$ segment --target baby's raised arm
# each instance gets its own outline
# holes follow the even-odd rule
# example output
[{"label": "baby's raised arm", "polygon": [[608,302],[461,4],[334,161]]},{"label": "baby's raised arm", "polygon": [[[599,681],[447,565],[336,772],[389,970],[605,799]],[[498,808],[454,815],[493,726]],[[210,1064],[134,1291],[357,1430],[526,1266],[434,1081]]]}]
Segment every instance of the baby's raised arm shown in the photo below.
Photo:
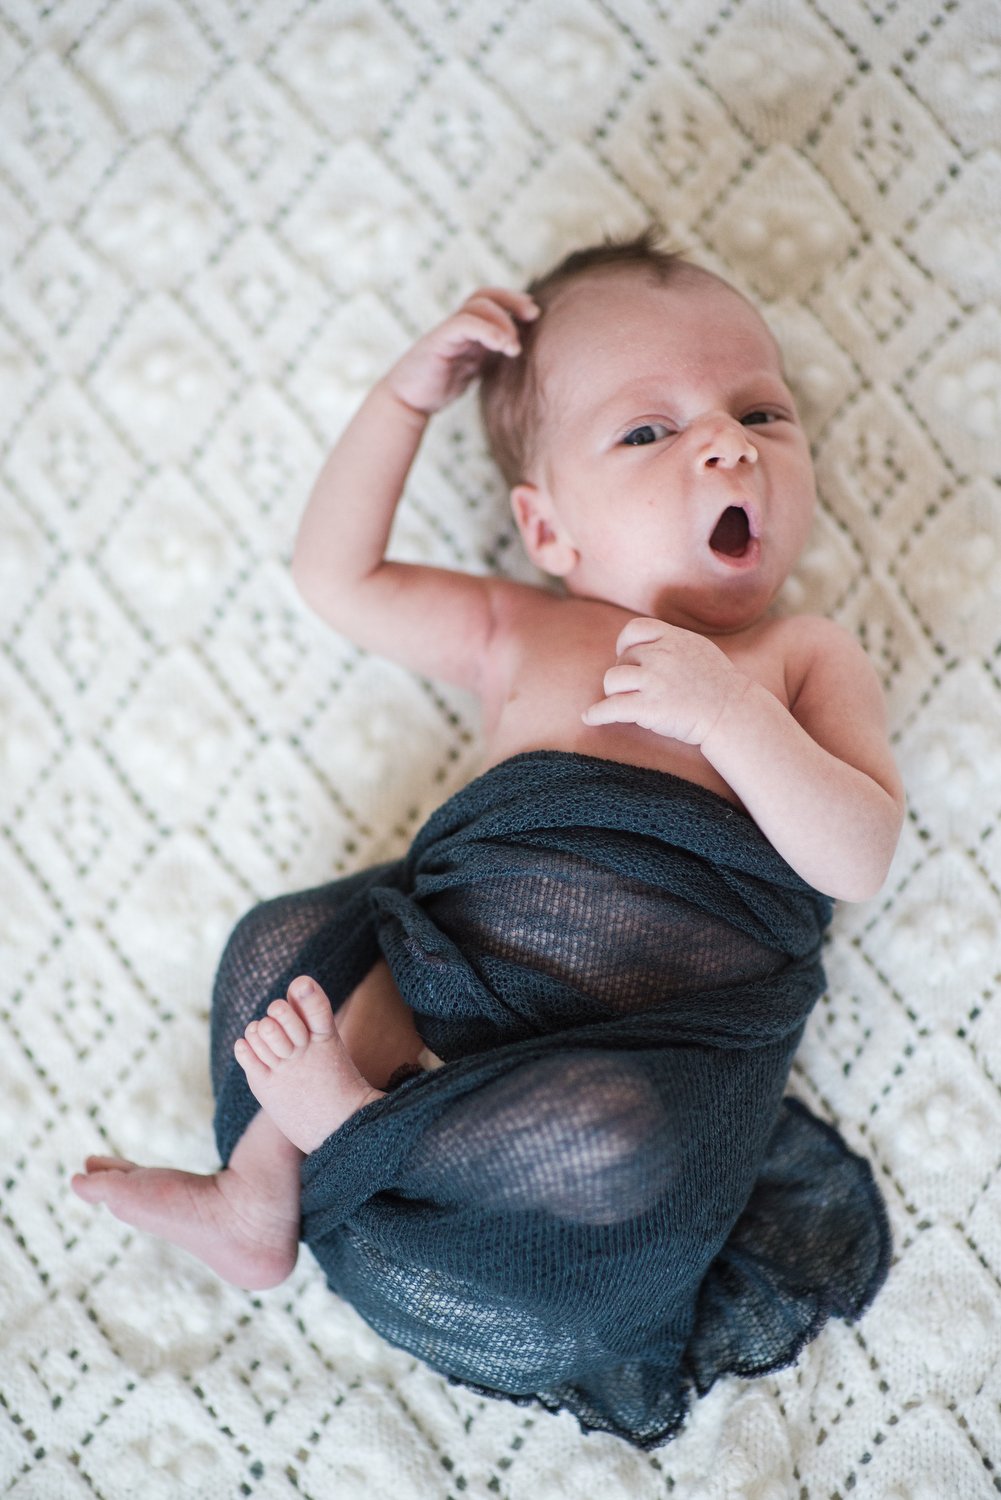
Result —
[{"label": "baby's raised arm", "polygon": [[491,627],[491,579],[438,568],[386,560],[385,552],[395,510],[430,416],[458,397],[478,374],[491,351],[514,357],[520,350],[518,322],[534,319],[539,309],[525,293],[489,287],[474,293],[457,312],[418,341],[370,392],[334,447],[317,480],[302,519],[294,548],[292,575],[304,600],[325,620],[356,643],[419,671],[475,690]]}]

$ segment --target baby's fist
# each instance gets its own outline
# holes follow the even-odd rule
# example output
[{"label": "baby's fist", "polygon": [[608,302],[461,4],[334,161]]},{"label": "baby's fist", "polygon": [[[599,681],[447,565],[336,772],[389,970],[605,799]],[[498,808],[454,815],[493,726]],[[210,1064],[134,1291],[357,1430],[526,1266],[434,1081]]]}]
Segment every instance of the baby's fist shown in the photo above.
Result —
[{"label": "baby's fist", "polygon": [[516,357],[521,349],[518,323],[530,321],[539,316],[539,308],[528,294],[503,288],[482,288],[467,299],[460,309],[416,342],[388,373],[387,382],[394,395],[410,408],[426,416],[434,413],[459,396],[481,371],[484,361],[491,352]]},{"label": "baby's fist", "polygon": [[595,726],[613,723],[633,723],[668,738],[698,746],[704,742],[728,706],[742,696],[748,682],[719,647],[699,634],[650,618],[634,618],[624,628],[616,641],[617,662],[603,675],[604,698],[589,707],[582,716],[584,724]]}]

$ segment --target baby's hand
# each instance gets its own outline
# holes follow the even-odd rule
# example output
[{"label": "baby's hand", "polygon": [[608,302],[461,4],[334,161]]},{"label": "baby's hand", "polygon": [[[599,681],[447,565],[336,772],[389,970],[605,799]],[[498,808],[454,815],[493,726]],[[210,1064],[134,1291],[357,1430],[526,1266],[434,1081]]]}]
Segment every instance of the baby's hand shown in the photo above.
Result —
[{"label": "baby's hand", "polygon": [[483,288],[474,293],[456,313],[418,340],[390,371],[385,380],[395,396],[411,409],[430,416],[459,396],[479,373],[488,354],[494,351],[513,358],[521,351],[517,322],[535,320],[540,310],[528,294],[501,288]]},{"label": "baby's hand", "polygon": [[618,723],[633,723],[667,737],[700,747],[727,707],[741,698],[749,681],[716,645],[699,634],[650,618],[635,618],[623,628],[616,643],[617,663],[605,673],[603,685],[606,696],[583,712],[583,721],[590,726]]}]

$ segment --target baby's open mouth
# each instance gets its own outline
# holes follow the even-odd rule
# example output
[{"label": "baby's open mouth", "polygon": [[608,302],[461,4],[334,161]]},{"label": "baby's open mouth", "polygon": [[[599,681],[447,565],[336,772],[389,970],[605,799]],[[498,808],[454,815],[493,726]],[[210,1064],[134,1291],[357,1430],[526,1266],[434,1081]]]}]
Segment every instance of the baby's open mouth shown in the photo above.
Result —
[{"label": "baby's open mouth", "polygon": [[744,557],[751,539],[750,525],[746,511],[740,506],[729,506],[724,510],[709,539],[709,545],[713,551],[732,558]]}]

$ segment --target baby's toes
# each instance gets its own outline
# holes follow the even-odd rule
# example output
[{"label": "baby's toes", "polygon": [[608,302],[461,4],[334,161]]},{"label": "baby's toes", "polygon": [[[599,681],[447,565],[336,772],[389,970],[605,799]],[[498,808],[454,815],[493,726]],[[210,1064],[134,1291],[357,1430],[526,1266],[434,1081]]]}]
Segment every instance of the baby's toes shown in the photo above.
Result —
[{"label": "baby's toes", "polygon": [[111,1170],[118,1170],[129,1171],[136,1170],[136,1164],[128,1160],[115,1157],[108,1157],[92,1155],[86,1158],[84,1170],[88,1173],[94,1173]]},{"label": "baby's toes", "polygon": [[284,1060],[292,1056],[295,1046],[282,1025],[272,1016],[268,1015],[261,1019],[258,1025],[258,1038],[271,1052],[277,1060]]},{"label": "baby's toes", "polygon": [[316,982],[306,976],[302,976],[294,981],[289,990],[289,997],[308,1028],[311,1035],[323,1038],[331,1035],[335,1030],[334,1014],[329,1000],[325,993]]},{"label": "baby's toes", "polygon": [[305,1023],[289,1003],[284,1000],[275,1000],[268,1008],[268,1014],[284,1031],[289,1041],[295,1049],[305,1047],[309,1040],[309,1032]]},{"label": "baby's toes", "polygon": [[256,1020],[250,1023],[246,1029],[243,1040],[251,1054],[259,1063],[270,1069],[278,1066],[280,1059],[277,1054],[273,1052],[261,1030],[261,1023]]},{"label": "baby's toes", "polygon": [[234,1044],[234,1055],[235,1059],[244,1072],[249,1086],[254,1092],[271,1074],[271,1070],[259,1057],[245,1037],[240,1037]]}]

